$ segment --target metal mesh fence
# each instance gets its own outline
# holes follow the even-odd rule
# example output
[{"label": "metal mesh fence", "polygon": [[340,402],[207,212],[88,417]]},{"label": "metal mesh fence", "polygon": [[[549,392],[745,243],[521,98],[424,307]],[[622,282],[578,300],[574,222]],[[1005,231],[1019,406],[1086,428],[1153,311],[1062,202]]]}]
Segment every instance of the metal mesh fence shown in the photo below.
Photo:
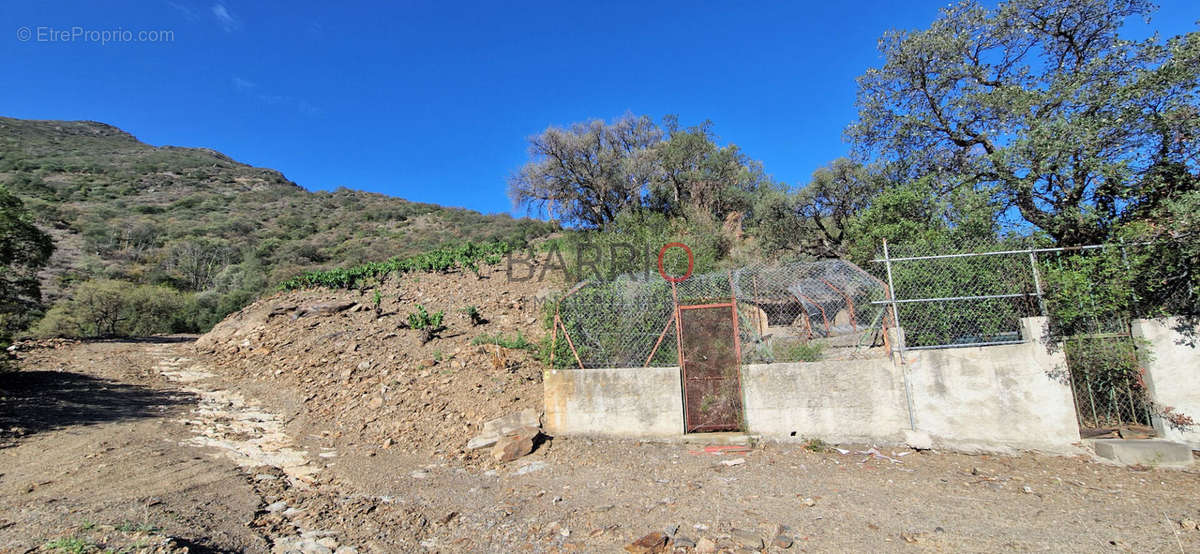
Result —
[{"label": "metal mesh fence", "polygon": [[989,345],[1021,342],[1027,338],[1021,336],[1021,318],[1040,314],[1039,278],[1035,276],[1033,259],[1029,250],[1002,250],[994,252],[968,252],[952,253],[938,252],[934,246],[890,246],[876,262],[873,270],[894,285],[895,312],[904,331],[906,348],[915,349]]},{"label": "metal mesh fence", "polygon": [[1155,408],[1146,393],[1141,363],[1146,353],[1130,333],[1130,321],[1146,312],[1172,309],[1147,300],[1138,277],[1154,260],[1164,245],[1100,245],[1069,248],[1029,248],[1022,244],[991,245],[988,250],[950,250],[943,245],[885,246],[871,270],[880,278],[894,285],[895,296],[882,303],[894,310],[904,337],[901,349],[944,348],[1014,343],[1039,337],[1021,337],[1023,317],[1045,315],[1049,324],[1044,332],[1049,343],[1061,347],[1067,363],[1079,421],[1086,434],[1104,432],[1110,428],[1141,428],[1148,431]]},{"label": "metal mesh fence", "polygon": [[558,318],[575,356],[584,367],[617,367],[670,366],[678,364],[675,307],[736,301],[742,363],[805,361],[851,354],[882,344],[885,290],[882,282],[853,264],[839,260],[771,265],[765,264],[747,266],[731,270],[694,275],[675,285],[659,278],[641,279],[623,276],[611,281],[589,281],[574,288],[558,304]]}]

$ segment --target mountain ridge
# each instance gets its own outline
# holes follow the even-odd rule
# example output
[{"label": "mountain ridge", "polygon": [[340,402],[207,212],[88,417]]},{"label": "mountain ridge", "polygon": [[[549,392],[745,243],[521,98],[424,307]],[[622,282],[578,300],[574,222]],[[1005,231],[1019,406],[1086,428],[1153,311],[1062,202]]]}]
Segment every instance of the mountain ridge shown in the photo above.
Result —
[{"label": "mountain ridge", "polygon": [[52,234],[58,250],[43,274],[43,288],[49,304],[67,297],[78,283],[97,278],[167,286],[190,294],[219,297],[201,330],[283,280],[302,272],[412,255],[455,243],[504,241],[519,244],[555,231],[557,226],[547,222],[442,206],[341,187],[332,191],[309,191],[290,180],[280,170],[251,166],[210,148],[148,145],[123,129],[98,121],[29,120],[0,117],[0,183],[21,198],[40,226]]}]

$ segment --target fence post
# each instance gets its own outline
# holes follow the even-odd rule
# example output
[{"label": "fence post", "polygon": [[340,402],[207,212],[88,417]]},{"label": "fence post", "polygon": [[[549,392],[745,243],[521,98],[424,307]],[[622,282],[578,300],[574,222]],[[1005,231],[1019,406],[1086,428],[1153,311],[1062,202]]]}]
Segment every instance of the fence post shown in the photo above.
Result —
[{"label": "fence post", "polygon": [[883,249],[884,259],[888,281],[888,294],[890,298],[892,310],[897,332],[898,354],[903,375],[908,416],[911,430],[916,430],[910,378],[908,368],[904,361],[904,355],[905,341],[903,337],[903,331],[899,319],[890,259],[887,240],[883,238]]},{"label": "fence post", "polygon": [[895,290],[887,240],[883,238],[883,252],[887,278],[888,282],[888,292],[893,318],[897,331],[897,348],[901,363],[904,364],[904,357],[905,341],[903,340],[901,326],[898,314],[898,308],[895,295]]},{"label": "fence post", "polygon": [[1035,287],[1035,294],[1036,294],[1039,306],[1039,314],[1042,316],[1046,316],[1047,312],[1044,300],[1036,258],[1036,252],[1030,249],[1029,254],[1033,279]]}]

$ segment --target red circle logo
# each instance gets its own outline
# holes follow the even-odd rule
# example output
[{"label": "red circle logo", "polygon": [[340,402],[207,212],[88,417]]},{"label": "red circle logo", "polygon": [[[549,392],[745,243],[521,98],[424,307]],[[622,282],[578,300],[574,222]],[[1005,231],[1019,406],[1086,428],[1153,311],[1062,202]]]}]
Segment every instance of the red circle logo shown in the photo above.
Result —
[{"label": "red circle logo", "polygon": [[[693,271],[694,265],[694,258],[693,253],[687,245],[679,242],[672,242],[664,245],[660,250],[658,257],[658,269],[662,277],[667,281],[675,283],[682,282],[689,278]],[[664,267],[664,257],[666,252],[670,249],[675,247],[682,248],[686,253],[688,261],[688,267],[686,273],[680,277],[673,277],[666,274]]]}]

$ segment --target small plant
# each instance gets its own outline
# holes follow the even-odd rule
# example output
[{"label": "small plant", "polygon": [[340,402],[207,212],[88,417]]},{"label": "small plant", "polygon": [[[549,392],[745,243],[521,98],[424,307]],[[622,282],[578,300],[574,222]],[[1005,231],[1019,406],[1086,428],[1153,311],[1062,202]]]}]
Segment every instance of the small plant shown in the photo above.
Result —
[{"label": "small plant", "polygon": [[139,523],[130,521],[126,521],[114,526],[115,530],[128,533],[138,532],[151,533],[159,531],[159,527],[147,522]]},{"label": "small plant", "polygon": [[538,347],[536,344],[529,341],[524,337],[522,333],[518,332],[515,337],[506,337],[500,334],[491,335],[487,334],[482,334],[473,339],[472,344],[477,345],[490,344],[499,346],[506,349],[515,349],[522,350],[537,351]]},{"label": "small plant", "polygon": [[832,446],[818,438],[810,438],[805,440],[802,446],[805,450],[816,453],[825,453],[832,452],[833,450]]},{"label": "small plant", "polygon": [[423,305],[417,304],[417,311],[408,314],[408,326],[412,329],[422,331],[422,345],[426,344],[438,336],[445,328],[442,324],[444,312],[440,311],[431,314],[425,309]]},{"label": "small plant", "polygon": [[1171,428],[1180,431],[1189,431],[1198,424],[1189,416],[1183,413],[1175,411],[1175,407],[1166,406],[1158,410],[1158,415],[1168,422]]},{"label": "small plant", "polygon": [[798,343],[787,345],[777,345],[776,350],[775,359],[780,361],[795,362],[812,362],[819,361],[822,356],[823,348],[822,344],[813,342],[807,343]]},{"label": "small plant", "polygon": [[438,363],[442,362],[444,358],[444,356],[441,350],[436,350],[433,355],[433,360]]},{"label": "small plant", "polygon": [[82,554],[93,550],[96,546],[93,542],[74,537],[68,538],[61,538],[50,541],[44,544],[43,547],[49,550],[71,553],[72,554]]},{"label": "small plant", "polygon": [[372,300],[373,306],[375,311],[377,315],[381,313],[382,296],[381,292],[376,288],[373,293]]},{"label": "small plant", "polygon": [[478,310],[476,306],[471,305],[461,310],[469,320],[472,326],[478,326],[487,323],[487,321]]}]

